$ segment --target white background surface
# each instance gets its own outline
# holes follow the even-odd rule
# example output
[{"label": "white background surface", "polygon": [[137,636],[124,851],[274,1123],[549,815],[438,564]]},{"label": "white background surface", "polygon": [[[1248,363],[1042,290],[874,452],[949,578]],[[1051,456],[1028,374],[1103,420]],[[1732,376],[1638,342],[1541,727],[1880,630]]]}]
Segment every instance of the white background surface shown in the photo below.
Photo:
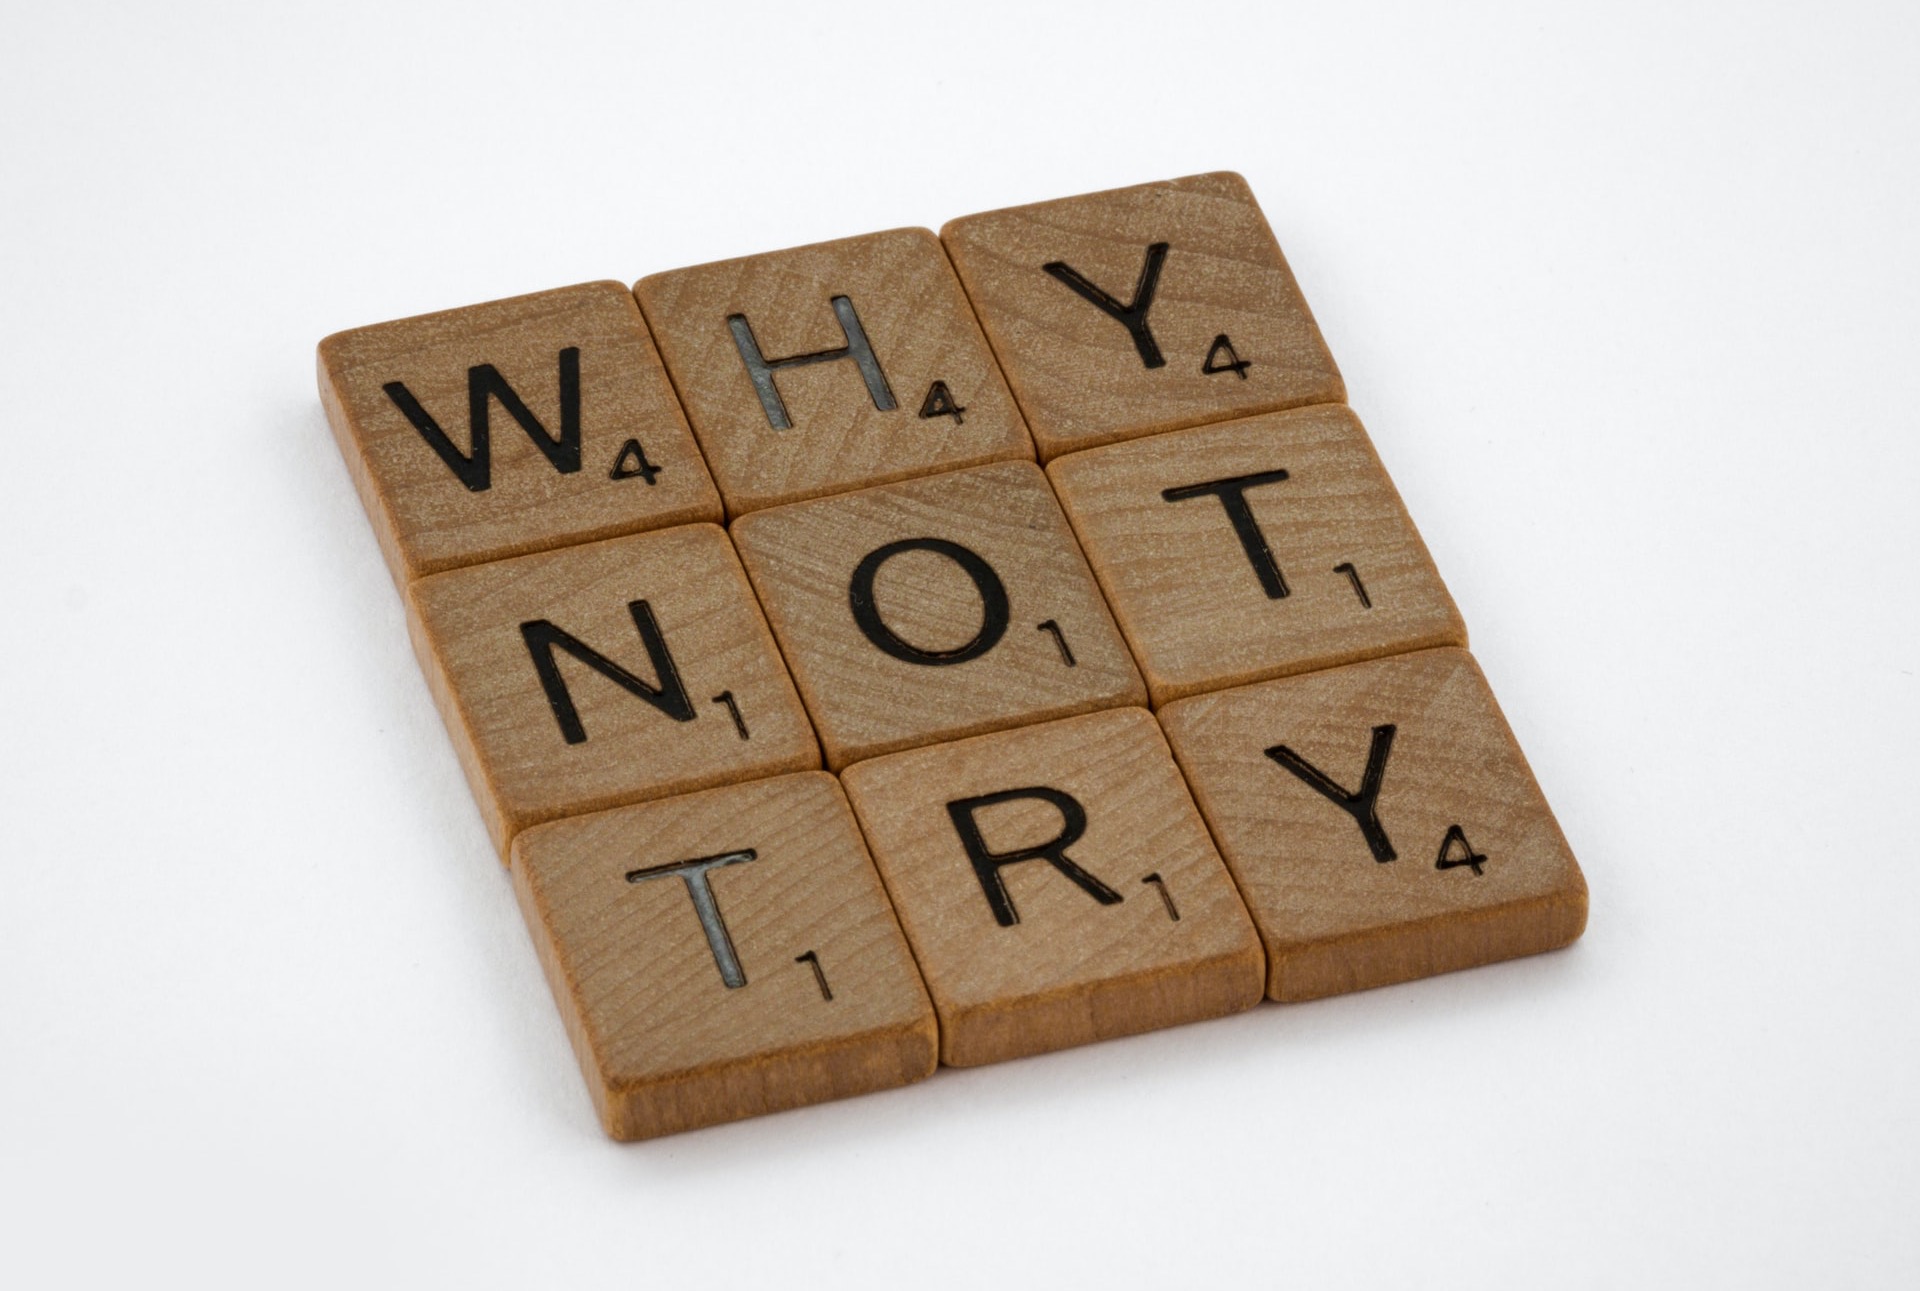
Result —
[{"label": "white background surface", "polygon": [[[0,614],[0,1281],[12,1286],[1920,1286],[1920,958],[1916,888],[1920,111],[1911,5],[1313,6],[1298,12],[1220,2],[1055,12],[1042,5],[508,6],[8,6],[0,55]],[[627,1148],[602,1139],[524,930],[406,643],[400,607],[316,403],[311,352],[323,333],[406,314],[1225,166],[1247,175],[1281,238],[1364,417],[1470,624],[1475,647],[1591,881],[1591,931],[1568,953],[933,1079],[910,1089]]]}]

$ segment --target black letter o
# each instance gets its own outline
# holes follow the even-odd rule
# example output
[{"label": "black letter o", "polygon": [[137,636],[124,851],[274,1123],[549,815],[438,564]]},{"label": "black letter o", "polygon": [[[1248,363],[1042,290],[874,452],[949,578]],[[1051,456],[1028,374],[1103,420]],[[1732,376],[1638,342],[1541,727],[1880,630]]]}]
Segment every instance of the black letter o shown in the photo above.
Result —
[{"label": "black letter o", "polygon": [[[1009,625],[1010,609],[1006,588],[990,564],[976,553],[958,543],[936,538],[917,538],[894,541],[871,552],[856,567],[849,586],[849,603],[854,618],[864,635],[885,654],[907,662],[933,666],[958,664],[983,656],[999,642]],[[941,651],[923,650],[901,639],[881,620],[874,598],[874,581],[882,565],[893,556],[909,550],[928,550],[953,560],[971,579],[983,603],[982,624],[973,639],[957,649]]]}]

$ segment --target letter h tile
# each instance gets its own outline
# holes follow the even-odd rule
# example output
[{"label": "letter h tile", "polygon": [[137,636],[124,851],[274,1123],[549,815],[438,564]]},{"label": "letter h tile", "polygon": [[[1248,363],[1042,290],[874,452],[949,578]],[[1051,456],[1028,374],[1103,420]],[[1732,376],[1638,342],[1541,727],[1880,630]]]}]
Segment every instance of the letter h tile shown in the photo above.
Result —
[{"label": "letter h tile", "polygon": [[1025,425],[939,241],[925,229],[901,229],[661,273],[640,280],[634,287],[731,515],[866,486],[990,462],[1034,457]]}]

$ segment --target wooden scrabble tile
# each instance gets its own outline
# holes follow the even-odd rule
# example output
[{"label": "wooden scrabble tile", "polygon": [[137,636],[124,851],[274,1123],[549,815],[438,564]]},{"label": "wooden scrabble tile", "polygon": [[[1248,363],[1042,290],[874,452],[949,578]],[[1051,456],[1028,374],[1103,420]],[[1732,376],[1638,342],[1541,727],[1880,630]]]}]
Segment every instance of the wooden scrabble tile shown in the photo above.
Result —
[{"label": "wooden scrabble tile", "polygon": [[1588,915],[1586,882],[1474,659],[1464,650],[1440,648],[1181,700],[1162,710],[1159,717],[1267,947],[1269,996],[1277,1000],[1302,1000],[1373,987],[1563,947],[1581,935]]},{"label": "wooden scrabble tile", "polygon": [[910,1083],[932,1074],[938,1035],[928,997],[845,799],[831,775],[815,772],[741,784],[552,823],[524,832],[514,842],[511,861],[516,890],[604,1126],[617,1139],[640,1139]]},{"label": "wooden scrabble tile", "polygon": [[1077,449],[1227,418],[1346,398],[1340,375],[1261,210],[1240,175],[1215,173],[972,215],[948,223],[940,233],[1020,404],[1043,460]]},{"label": "wooden scrabble tile", "polygon": [[518,830],[558,817],[775,773],[818,768],[820,752],[728,537],[716,526],[696,524],[432,575],[413,586],[408,615],[415,647],[495,841],[503,853]]},{"label": "wooden scrabble tile", "polygon": [[320,396],[397,583],[469,564],[654,528],[721,519],[720,501],[637,308],[619,283],[595,282],[342,332],[320,342]]},{"label": "wooden scrabble tile", "polygon": [[1466,644],[1466,629],[1409,516],[1357,418],[1343,405],[1325,405],[1180,431],[1061,457],[1046,468],[1158,705],[1194,693],[1421,648]]},{"label": "wooden scrabble tile", "polygon": [[918,745],[1101,708],[1144,703],[1145,689],[1040,468],[1023,462],[992,465],[754,513],[734,522],[732,533],[833,767]]},{"label": "wooden scrabble tile", "polygon": [[958,1066],[977,1065],[1235,1012],[1259,1002],[1265,981],[1260,942],[1150,713],[1123,708],[892,755],[856,764],[842,776],[940,1016],[942,1061]]},{"label": "wooden scrabble tile", "polygon": [[938,240],[926,229],[901,229],[667,272],[642,279],[635,288],[731,514],[869,485],[994,461],[1034,457],[1023,421]]}]

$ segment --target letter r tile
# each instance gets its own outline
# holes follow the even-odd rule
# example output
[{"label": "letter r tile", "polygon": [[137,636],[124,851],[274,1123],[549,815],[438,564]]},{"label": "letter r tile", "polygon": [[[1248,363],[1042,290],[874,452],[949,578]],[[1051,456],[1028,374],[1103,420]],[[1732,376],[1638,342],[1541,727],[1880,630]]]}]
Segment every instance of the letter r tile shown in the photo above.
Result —
[{"label": "letter r tile", "polygon": [[905,1084],[929,1076],[936,1065],[937,1029],[928,997],[841,789],[830,775],[814,772],[745,783],[544,824],[518,835],[510,857],[516,891],[603,1124],[616,1139],[645,1138]]},{"label": "letter r tile", "polygon": [[329,336],[318,347],[322,402],[397,583],[453,568],[632,532],[721,519],[721,503],[631,294],[618,283],[596,282],[366,327]]},{"label": "letter r tile", "polygon": [[941,235],[1014,391],[1044,461],[1065,452],[1213,421],[1346,398],[1341,378],[1263,213],[1240,175],[1215,173],[978,214],[950,221]]},{"label": "letter r tile", "polygon": [[432,576],[411,588],[409,621],[418,654],[491,833],[503,856],[518,830],[559,817],[740,780],[819,767],[818,746],[726,533],[712,525],[693,525],[480,565]]},{"label": "letter r tile", "polygon": [[866,757],[1008,726],[1145,701],[1145,689],[1042,470],[1031,463],[1015,461],[755,512],[734,522],[732,533],[834,770]]},{"label": "letter r tile", "polygon": [[1407,512],[1357,418],[1343,405],[1324,405],[1184,430],[1064,456],[1046,468],[1145,677],[1155,705],[1205,691],[1417,649],[1467,643],[1464,625]]},{"label": "letter r tile", "polygon": [[942,1061],[955,1066],[978,1065],[1249,1009],[1261,999],[1265,964],[1256,933],[1150,713],[1136,708],[1097,713],[877,758],[849,768],[842,777],[940,1016]]},{"label": "letter r tile", "polygon": [[1465,650],[1449,648],[1418,652],[1180,700],[1159,712],[1161,722],[1267,948],[1268,994],[1275,1000],[1303,1000],[1379,986],[1555,949],[1575,941],[1587,923],[1587,890],[1583,876],[1475,661]]},{"label": "letter r tile", "polygon": [[1034,458],[1024,423],[939,241],[926,229],[901,229],[666,272],[642,279],[633,289],[657,338],[730,514],[991,461]]}]

